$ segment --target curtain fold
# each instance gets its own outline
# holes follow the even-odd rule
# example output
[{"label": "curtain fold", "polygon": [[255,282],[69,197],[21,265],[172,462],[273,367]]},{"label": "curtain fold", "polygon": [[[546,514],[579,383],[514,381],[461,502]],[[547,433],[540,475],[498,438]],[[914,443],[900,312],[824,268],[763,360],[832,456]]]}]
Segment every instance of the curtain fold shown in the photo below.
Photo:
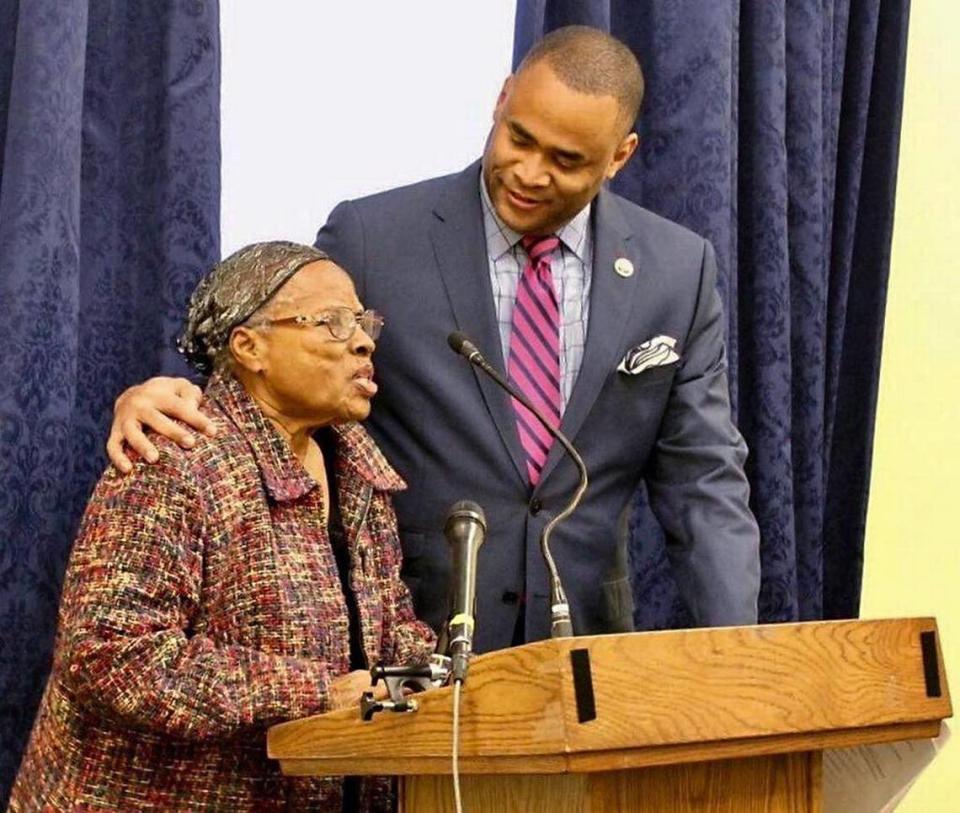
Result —
[{"label": "curtain fold", "polygon": [[161,368],[176,369],[172,344],[188,294],[199,277],[219,256],[219,10],[215,0],[170,4],[105,0],[24,0],[2,4],[0,11],[0,347],[0,655],[0,805],[5,803],[49,668],[62,575],[79,515],[104,465],[103,445],[116,393]]},{"label": "curtain fold", "polygon": [[[709,238],[717,249],[720,292],[726,306],[728,359],[735,417],[751,449],[747,469],[762,537],[761,621],[852,617],[858,614],[866,511],[893,212],[909,10],[909,0],[790,0],[586,0],[582,2],[519,0],[516,17],[514,66],[540,35],[564,24],[586,24],[609,31],[634,49],[644,69],[648,88],[639,123],[641,149],[614,184],[617,192]],[[632,523],[631,558],[640,628],[678,627],[690,622],[670,574],[663,535],[640,493]]]}]

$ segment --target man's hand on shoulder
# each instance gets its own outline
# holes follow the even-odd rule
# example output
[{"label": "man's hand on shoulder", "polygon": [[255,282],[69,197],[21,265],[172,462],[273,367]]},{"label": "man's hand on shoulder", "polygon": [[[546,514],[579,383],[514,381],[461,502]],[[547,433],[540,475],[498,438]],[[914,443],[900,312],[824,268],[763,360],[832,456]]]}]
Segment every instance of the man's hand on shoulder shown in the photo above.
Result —
[{"label": "man's hand on shoulder", "polygon": [[126,390],[117,398],[114,408],[114,418],[107,444],[109,458],[115,467],[126,474],[132,469],[132,462],[123,449],[126,444],[148,462],[156,462],[159,456],[158,450],[145,434],[145,429],[148,428],[186,448],[191,448],[196,442],[194,435],[175,422],[175,418],[211,437],[215,434],[213,423],[199,408],[202,400],[202,389],[184,378],[156,377]]}]

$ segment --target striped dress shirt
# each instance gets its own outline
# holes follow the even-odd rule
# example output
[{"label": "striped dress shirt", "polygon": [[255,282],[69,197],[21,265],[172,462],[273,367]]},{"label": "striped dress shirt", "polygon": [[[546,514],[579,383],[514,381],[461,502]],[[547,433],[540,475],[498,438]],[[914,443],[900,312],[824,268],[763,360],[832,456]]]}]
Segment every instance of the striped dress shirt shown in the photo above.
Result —
[{"label": "striped dress shirt", "polygon": [[[560,240],[559,250],[551,259],[551,269],[561,317],[560,343],[561,409],[567,404],[581,366],[588,325],[592,261],[592,235],[590,221],[591,205],[589,205],[555,233]],[[520,242],[522,235],[511,229],[498,217],[491,202],[481,172],[480,185],[488,259],[499,331],[504,359],[508,359],[514,306],[520,275],[527,261],[527,256]]]}]

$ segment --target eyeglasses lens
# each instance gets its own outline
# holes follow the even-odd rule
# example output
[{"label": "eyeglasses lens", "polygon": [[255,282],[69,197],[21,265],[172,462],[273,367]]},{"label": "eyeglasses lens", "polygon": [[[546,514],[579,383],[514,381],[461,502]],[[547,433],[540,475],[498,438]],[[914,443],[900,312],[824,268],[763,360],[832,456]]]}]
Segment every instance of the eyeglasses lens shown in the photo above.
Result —
[{"label": "eyeglasses lens", "polygon": [[347,340],[351,338],[357,324],[355,316],[352,312],[346,309],[338,309],[329,313],[327,325],[335,339],[342,340]]},{"label": "eyeglasses lens", "polygon": [[339,309],[330,312],[327,318],[326,323],[331,333],[335,339],[346,341],[351,339],[358,325],[370,338],[375,340],[379,337],[383,324],[382,316],[373,311],[365,311],[359,316],[347,309]]},{"label": "eyeglasses lens", "polygon": [[383,325],[383,319],[380,315],[373,311],[368,310],[363,313],[359,319],[359,325],[371,339],[376,340],[379,338]]}]

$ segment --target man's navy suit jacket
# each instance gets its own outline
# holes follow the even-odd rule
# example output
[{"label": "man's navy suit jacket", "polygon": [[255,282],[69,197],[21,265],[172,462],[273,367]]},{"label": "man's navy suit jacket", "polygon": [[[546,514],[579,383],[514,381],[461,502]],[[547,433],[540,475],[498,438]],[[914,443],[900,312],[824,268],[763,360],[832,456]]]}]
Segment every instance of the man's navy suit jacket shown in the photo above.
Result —
[{"label": "man's navy suit jacket", "polygon": [[[553,533],[551,547],[569,598],[576,634],[630,630],[632,606],[624,549],[623,516],[642,478],[646,481],[652,508],[666,531],[669,557],[682,593],[699,625],[755,624],[759,583],[758,529],[748,506],[748,487],[743,468],[747,448],[731,420],[714,252],[706,240],[604,189],[594,203],[594,250],[588,333],[582,366],[563,416],[562,428],[582,454],[591,482],[580,508]],[[548,577],[538,544],[542,526],[564,506],[578,482],[575,468],[554,443],[537,487],[531,491],[509,397],[448,347],[447,334],[457,329],[471,338],[496,368],[504,368],[485,244],[477,162],[462,172],[337,205],[316,243],[353,276],[362,302],[385,315],[386,324],[374,358],[379,389],[370,419],[371,431],[410,487],[395,500],[405,560],[403,573],[420,616],[438,628],[447,613],[450,555],[442,531],[448,508],[457,500],[472,499],[484,508],[489,529],[478,562],[476,649],[483,651],[510,646],[521,601],[526,600],[525,640],[549,637]],[[661,334],[675,338],[680,361],[633,376],[616,371],[627,350]],[[629,258],[636,272],[627,278],[613,271],[617,258]]]}]

